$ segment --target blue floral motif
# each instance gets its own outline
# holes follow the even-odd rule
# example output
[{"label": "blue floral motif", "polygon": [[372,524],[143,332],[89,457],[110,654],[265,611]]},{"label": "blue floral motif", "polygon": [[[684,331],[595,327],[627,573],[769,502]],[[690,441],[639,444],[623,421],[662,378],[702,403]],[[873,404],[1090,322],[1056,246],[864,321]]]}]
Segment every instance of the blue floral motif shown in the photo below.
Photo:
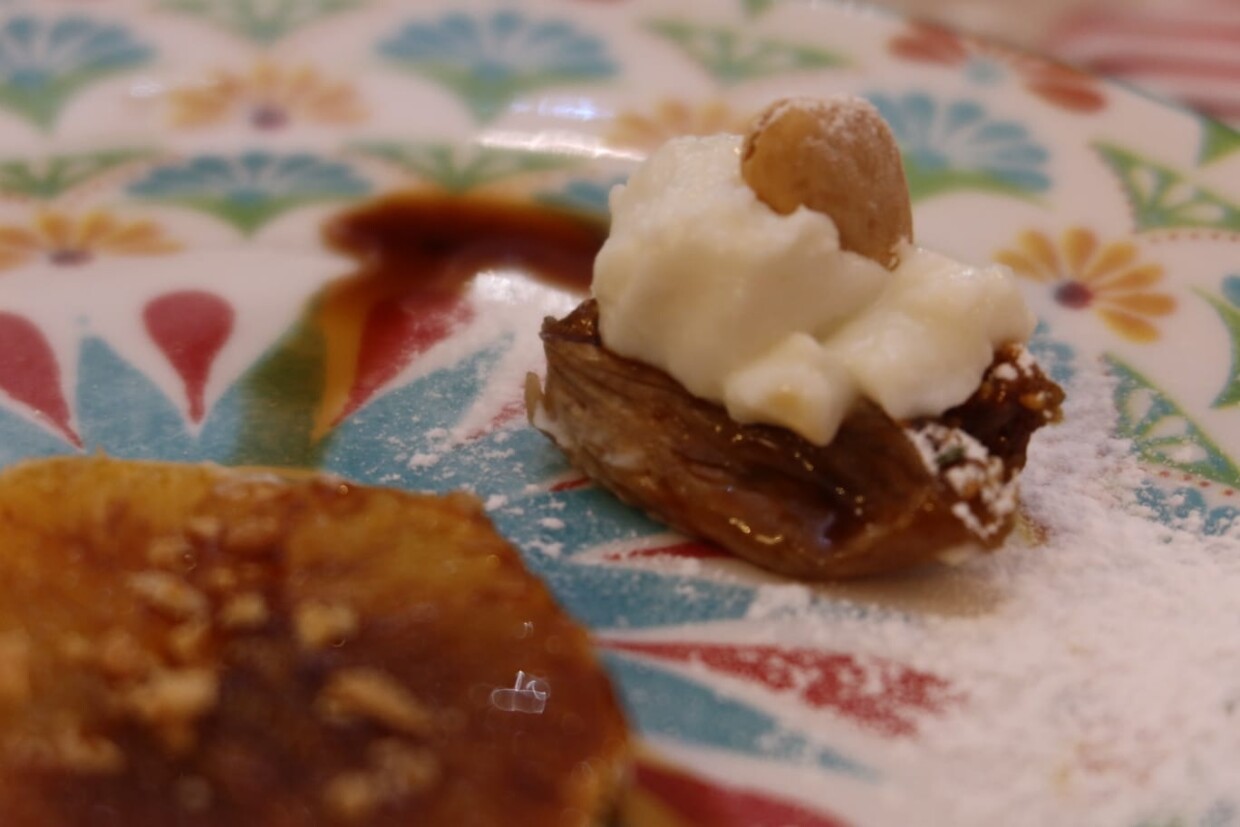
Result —
[{"label": "blue floral motif", "polygon": [[532,19],[517,11],[503,10],[484,18],[458,12],[450,13],[433,22],[412,22],[377,47],[380,54],[444,86],[460,97],[481,122],[496,118],[519,94],[559,84],[585,82],[609,77],[618,70],[602,39],[578,31],[573,25],[558,19]]},{"label": "blue floral motif", "polygon": [[370,189],[370,184],[345,163],[326,160],[304,153],[282,155],[259,151],[251,151],[234,157],[211,155],[195,157],[185,162],[159,167],[129,187],[129,192],[135,196],[203,210],[231,223],[246,233],[251,233],[277,215],[308,203],[365,195]]},{"label": "blue floral motif", "polygon": [[1212,508],[1201,491],[1192,487],[1179,487],[1169,491],[1153,483],[1147,483],[1136,491],[1137,503],[1150,510],[1157,521],[1165,525],[1182,528],[1205,536],[1216,536],[1228,533],[1236,523],[1240,510],[1236,506],[1225,504]]},{"label": "blue floral motif", "polygon": [[1232,273],[1224,277],[1222,284],[1222,293],[1230,304],[1240,309],[1240,273]]},{"label": "blue floral motif", "polygon": [[1053,380],[1061,385],[1070,385],[1076,374],[1077,351],[1071,345],[1054,338],[1052,332],[1044,320],[1039,322],[1028,344],[1028,349],[1042,368]]},{"label": "blue floral motif", "polygon": [[996,60],[982,56],[971,56],[962,69],[964,75],[971,81],[979,85],[991,85],[999,82],[1004,79],[1007,73],[1005,67]]},{"label": "blue floral motif", "polygon": [[102,77],[141,65],[152,56],[154,50],[139,41],[122,25],[100,23],[83,16],[70,16],[48,21],[28,14],[10,17],[0,28],[0,106],[26,118],[43,128],[50,128],[66,102],[82,88]]},{"label": "blue floral motif", "polygon": [[954,190],[971,189],[1026,196],[1046,191],[1052,184],[1045,170],[1049,154],[1046,148],[1034,140],[1025,126],[1019,122],[990,118],[983,106],[971,100],[940,101],[923,92],[913,92],[899,96],[872,94],[870,99],[890,125],[903,153],[910,194],[915,200]]}]

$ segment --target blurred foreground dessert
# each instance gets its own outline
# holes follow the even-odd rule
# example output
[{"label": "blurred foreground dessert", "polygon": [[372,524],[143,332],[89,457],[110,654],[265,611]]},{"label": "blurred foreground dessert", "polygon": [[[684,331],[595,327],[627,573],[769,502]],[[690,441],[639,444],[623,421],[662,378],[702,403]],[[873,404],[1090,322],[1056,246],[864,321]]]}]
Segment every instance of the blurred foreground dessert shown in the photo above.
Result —
[{"label": "blurred foreground dessert", "polygon": [[564,615],[468,495],[427,496],[356,486],[325,476],[94,459],[31,461],[0,473],[0,823],[14,827],[82,825],[288,827],[319,825],[597,825],[608,815],[628,762],[625,728],[609,683],[590,650],[585,632]]},{"label": "blurred foreground dessert", "polygon": [[1000,544],[1015,522],[1016,481],[1031,433],[1059,417],[1062,390],[1042,373],[1023,345],[1035,325],[1010,272],[1002,266],[973,267],[913,245],[911,210],[898,151],[887,125],[866,101],[842,98],[781,100],[762,113],[748,135],[675,139],[660,149],[611,195],[612,231],[595,262],[593,297],[563,320],[547,320],[542,332],[547,359],[546,386],[532,381],[526,391],[531,420],[594,480],[673,527],[713,541],[758,565],[798,577],[832,579],[881,572]]}]

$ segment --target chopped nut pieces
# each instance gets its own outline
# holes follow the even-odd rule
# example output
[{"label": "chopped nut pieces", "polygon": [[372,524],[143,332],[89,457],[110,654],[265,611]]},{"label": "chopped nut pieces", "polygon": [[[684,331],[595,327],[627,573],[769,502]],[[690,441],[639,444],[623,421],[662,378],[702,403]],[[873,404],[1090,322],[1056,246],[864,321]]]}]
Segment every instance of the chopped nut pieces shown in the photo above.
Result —
[{"label": "chopped nut pieces", "polygon": [[378,807],[415,795],[428,789],[438,780],[440,773],[438,761],[432,752],[391,739],[374,742],[369,749],[369,767],[362,771],[344,773],[331,780],[324,791],[324,802],[333,815],[342,820],[358,821],[368,817]]},{"label": "chopped nut pieces", "polygon": [[228,592],[236,588],[239,582],[237,574],[233,569],[225,567],[216,567],[207,572],[204,578],[204,588],[208,591],[214,593],[221,593]]},{"label": "chopped nut pieces", "polygon": [[87,736],[74,726],[68,726],[59,732],[55,738],[54,747],[59,767],[72,772],[89,775],[108,775],[120,773],[125,769],[126,761],[123,751],[113,742],[101,736]]},{"label": "chopped nut pieces", "polygon": [[324,716],[331,719],[363,718],[394,731],[410,735],[424,735],[430,733],[433,723],[433,715],[397,681],[387,673],[374,669],[360,667],[341,670],[330,676],[319,697],[318,706]]},{"label": "chopped nut pieces", "polygon": [[271,549],[278,541],[282,532],[280,521],[272,516],[255,516],[232,524],[228,527],[225,537],[225,543],[228,550],[232,552],[245,555],[262,553]]},{"label": "chopped nut pieces", "polygon": [[1006,475],[1003,460],[989,453],[985,446],[965,431],[932,422],[905,432],[918,450],[928,470],[940,475],[960,500],[952,505],[952,513],[979,537],[986,538],[1000,531],[1016,507],[1016,481]]},{"label": "chopped nut pieces", "polygon": [[147,547],[146,557],[149,564],[159,568],[173,568],[183,565],[192,560],[193,552],[193,546],[182,536],[170,535],[153,539]]},{"label": "chopped nut pieces", "polygon": [[188,664],[200,661],[206,654],[206,646],[209,641],[211,628],[209,624],[202,620],[194,619],[181,624],[170,630],[167,640],[168,649],[173,658],[182,663]]},{"label": "chopped nut pieces", "polygon": [[224,629],[240,631],[252,630],[263,627],[270,617],[266,601],[262,595],[256,592],[246,592],[233,597],[223,604],[218,613],[217,620]]},{"label": "chopped nut pieces", "polygon": [[[584,785],[571,772],[581,762],[603,763],[619,778],[627,755],[622,718],[584,637],[519,562],[518,554],[477,514],[446,498],[359,487],[342,499],[335,481],[266,475],[257,506],[238,484],[227,500],[217,489],[225,480],[253,480],[253,472],[202,465],[137,463],[85,457],[29,463],[0,472],[0,477],[0,726],[0,827],[112,824],[156,827],[284,824],[365,827],[478,823],[553,824],[567,811],[604,810],[617,790]],[[575,692],[572,713],[592,726],[587,731],[534,727],[510,734],[487,731],[480,706],[457,703],[498,668],[546,661]],[[229,546],[230,530],[255,515],[276,515],[282,534],[267,552],[240,554]],[[528,757],[502,748],[519,734],[550,782],[531,793],[521,770]],[[517,591],[523,599],[474,603],[479,589]],[[547,656],[542,639],[578,640],[576,650]],[[185,527],[194,514],[220,515],[222,525],[198,518],[198,540]],[[515,642],[508,630],[526,620],[538,633]],[[495,556],[512,562],[502,568],[467,565]],[[89,523],[101,498],[112,504],[96,526]],[[450,644],[459,629],[469,629],[468,646]],[[439,562],[459,559],[467,564],[441,572]],[[422,645],[428,637],[445,642],[432,649]]]},{"label": "chopped nut pieces", "polygon": [[207,612],[208,604],[206,597],[180,577],[170,573],[159,571],[146,571],[130,575],[127,580],[128,587],[151,608],[176,620],[183,620],[202,616]]},{"label": "chopped nut pieces", "polygon": [[354,609],[346,605],[308,601],[296,607],[294,615],[295,632],[300,643],[305,649],[314,650],[337,644],[356,635],[358,628],[358,616]]},{"label": "chopped nut pieces", "polygon": [[213,669],[206,668],[163,669],[153,673],[149,678],[124,692],[119,699],[121,708],[153,727],[167,746],[177,751],[191,747],[195,741],[191,725],[214,708],[218,701],[218,676]]},{"label": "chopped nut pieces", "polygon": [[133,635],[121,630],[113,629],[104,634],[98,651],[98,666],[105,676],[118,680],[135,680],[147,675],[156,664],[155,658]]},{"label": "chopped nut pieces", "polygon": [[210,515],[198,515],[187,518],[185,525],[187,535],[191,540],[205,544],[212,544],[219,540],[224,530],[224,523],[219,517]]},{"label": "chopped nut pieces", "polygon": [[127,765],[124,753],[115,743],[101,736],[84,734],[77,723],[72,721],[59,721],[50,737],[28,734],[14,735],[4,741],[3,758],[9,762],[43,771],[58,771],[86,775],[112,775],[123,771]]}]

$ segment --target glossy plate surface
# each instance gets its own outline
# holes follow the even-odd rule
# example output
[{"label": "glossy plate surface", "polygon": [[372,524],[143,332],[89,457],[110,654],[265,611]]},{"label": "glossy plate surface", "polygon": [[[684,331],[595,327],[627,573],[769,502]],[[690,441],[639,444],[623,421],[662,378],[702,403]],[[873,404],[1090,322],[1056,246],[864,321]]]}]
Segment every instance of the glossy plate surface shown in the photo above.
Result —
[{"label": "glossy plate surface", "polygon": [[[320,241],[323,222],[349,204],[401,188],[535,201],[605,216],[607,190],[672,134],[733,130],[775,96],[852,91],[869,97],[890,121],[905,154],[919,241],[966,259],[1011,263],[1042,321],[1033,350],[1068,390],[1104,365],[1111,377],[1102,429],[1128,440],[1124,487],[1150,520],[1226,540],[1240,478],[1240,136],[1210,121],[1039,59],[855,6],[744,0],[712,2],[384,2],[380,0],[117,0],[105,3],[9,1],[0,14],[0,461],[101,450],[118,457],[322,467],[368,483],[432,490],[470,488],[568,609],[594,629],[647,748],[630,808],[641,825],[809,825],[915,823],[944,801],[919,781],[935,753],[918,751],[921,727],[968,715],[950,673],[907,655],[900,627],[964,615],[955,574],[856,587],[808,589],[778,581],[666,532],[583,481],[524,419],[520,395],[525,372],[540,369],[539,320],[571,309],[579,295],[490,266],[458,301],[429,303],[319,290],[353,269]],[[1031,784],[1007,801],[1043,798],[1100,762],[1068,744],[1025,773]],[[1157,817],[1195,819],[1236,810],[1204,783],[1199,799],[1160,802]],[[959,780],[962,795],[1005,804],[982,780]],[[1003,590],[984,562],[959,577]],[[1098,802],[1076,801],[1085,824]],[[1115,783],[1141,788],[1136,769]]]}]

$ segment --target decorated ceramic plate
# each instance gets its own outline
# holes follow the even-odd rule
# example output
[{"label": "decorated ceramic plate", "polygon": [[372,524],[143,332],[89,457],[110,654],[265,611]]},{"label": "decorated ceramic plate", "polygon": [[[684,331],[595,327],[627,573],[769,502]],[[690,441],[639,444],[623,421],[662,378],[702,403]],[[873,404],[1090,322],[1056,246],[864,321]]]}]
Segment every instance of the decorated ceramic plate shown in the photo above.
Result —
[{"label": "decorated ceramic plate", "polygon": [[[843,2],[677,2],[286,0],[8,0],[0,6],[0,460],[102,451],[118,457],[317,467],[380,486],[473,492],[569,611],[592,628],[643,744],[627,818],[640,827],[934,824],[1224,825],[1240,822],[1240,612],[1240,494],[1240,136],[1219,125],[1048,61]],[[524,374],[542,369],[539,321],[579,302],[584,283],[533,277],[513,248],[547,210],[606,221],[606,192],[668,136],[734,130],[775,96],[863,94],[888,118],[904,154],[919,241],[965,259],[1010,264],[1041,320],[1032,350],[1070,394],[1064,423],[1037,436],[1023,483],[1022,528],[1001,552],[954,567],[864,583],[813,587],[778,579],[665,530],[586,482],[523,417]],[[520,222],[490,237],[484,221],[465,228],[485,243],[455,269],[466,290],[435,294],[419,278],[376,277],[372,246],[341,229],[340,212],[393,191],[529,206]],[[386,230],[388,244],[452,222],[417,209]],[[541,228],[567,246],[586,223]]]}]

